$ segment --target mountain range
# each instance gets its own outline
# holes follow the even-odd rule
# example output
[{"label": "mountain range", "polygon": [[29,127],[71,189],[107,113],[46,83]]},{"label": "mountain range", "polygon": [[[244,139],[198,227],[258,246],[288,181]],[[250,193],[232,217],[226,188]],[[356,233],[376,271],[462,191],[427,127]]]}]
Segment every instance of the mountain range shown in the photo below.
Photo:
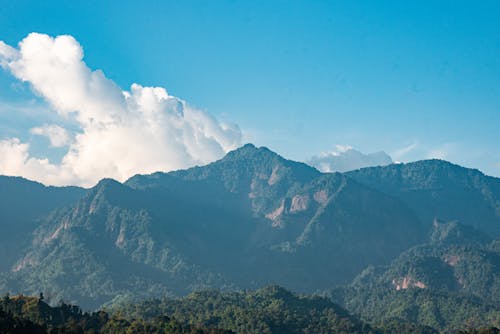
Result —
[{"label": "mountain range", "polygon": [[[288,160],[265,148],[247,144],[209,165],[171,172],[137,175],[122,183],[109,179],[102,180],[92,189],[47,187],[21,178],[0,177],[0,213],[2,257],[0,261],[0,291],[33,294],[43,291],[49,300],[65,299],[90,309],[140,298],[184,295],[204,288],[215,288],[224,290],[253,289],[270,284],[278,284],[299,293],[328,293],[343,306],[371,321],[387,320],[381,313],[404,319],[404,312],[389,312],[386,308],[388,299],[377,299],[377,313],[362,303],[373,299],[374,290],[387,297],[426,292],[461,298],[486,306],[493,317],[498,316],[499,304],[491,298],[500,291],[498,241],[500,234],[500,179],[441,160],[429,160],[362,169],[344,173],[322,173],[309,165]],[[429,324],[446,329],[451,319],[442,321]]]}]

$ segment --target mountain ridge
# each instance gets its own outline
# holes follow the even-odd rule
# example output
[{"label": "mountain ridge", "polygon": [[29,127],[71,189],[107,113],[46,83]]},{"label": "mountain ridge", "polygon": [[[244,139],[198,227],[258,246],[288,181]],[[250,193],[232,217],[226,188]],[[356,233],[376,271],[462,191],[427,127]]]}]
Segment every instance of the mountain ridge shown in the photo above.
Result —
[{"label": "mountain ridge", "polygon": [[[474,221],[468,225],[478,227],[481,233],[489,233],[498,218],[490,203],[498,199],[495,182],[481,174],[443,162],[433,160],[408,166],[391,166],[363,169],[347,173],[323,173],[305,164],[288,160],[266,148],[245,145],[209,165],[177,171],[135,176],[123,183],[110,179],[103,179],[95,186],[84,191],[75,201],[46,215],[25,238],[30,242],[18,250],[7,271],[0,275],[0,289],[17,293],[37,293],[42,290],[54,298],[65,298],[91,308],[125,298],[148,298],[160,295],[179,296],[203,288],[238,289],[252,289],[271,284],[278,284],[294,291],[308,293],[325,290],[350,282],[369,265],[379,266],[388,264],[402,253],[428,239],[434,222],[449,216],[458,221],[471,218],[463,213],[472,207],[466,202],[458,204],[448,199],[468,200],[470,196],[481,204]],[[456,229],[443,229],[433,237],[444,240],[461,236]],[[434,211],[421,209],[430,201],[452,204]],[[395,180],[392,188],[387,185],[392,176]],[[451,194],[446,191],[449,183]]]},{"label": "mountain ridge", "polygon": [[[271,283],[283,282],[287,286],[300,291],[310,291],[347,281],[370,262],[382,263],[418,241],[424,234],[413,214],[396,199],[365,187],[341,174],[323,174],[311,167],[285,159],[270,150],[248,145],[209,165],[170,173],[136,177],[123,184],[106,178],[87,191],[86,196],[71,206],[54,212],[35,230],[32,245],[25,250],[3,285],[31,291],[39,290],[37,277],[44,276],[45,291],[69,295],[84,304],[96,297],[130,293],[131,287],[135,285],[150,296],[152,285],[163,294],[182,294],[203,287],[229,287],[252,288]],[[81,277],[91,276],[95,281],[78,278],[76,285],[71,267],[77,267]],[[127,273],[129,279],[119,282],[117,272]],[[345,269],[335,275],[330,274],[339,266]],[[343,265],[345,256],[352,256],[353,260]],[[324,259],[314,254],[332,254]],[[88,266],[78,265],[81,258]],[[365,237],[367,229],[371,232],[369,239]],[[101,303],[100,298],[91,303]],[[136,273],[139,266],[143,273]],[[316,278],[308,281],[310,275]]]}]

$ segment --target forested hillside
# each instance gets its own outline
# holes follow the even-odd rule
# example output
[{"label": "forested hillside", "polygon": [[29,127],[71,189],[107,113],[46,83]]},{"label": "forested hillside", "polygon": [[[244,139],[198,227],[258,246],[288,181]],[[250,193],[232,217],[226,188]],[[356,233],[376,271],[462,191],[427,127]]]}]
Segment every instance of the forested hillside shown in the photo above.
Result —
[{"label": "forested hillside", "polygon": [[46,187],[39,183],[30,181],[17,177],[0,176],[0,255],[0,272],[9,270],[22,252],[24,248],[28,246],[31,241],[34,230],[38,227],[39,221],[55,209],[64,207],[73,203],[84,196],[86,190],[76,187]]},{"label": "forested hillside", "polygon": [[373,323],[394,319],[431,326],[440,330],[450,331],[457,330],[466,326],[475,327],[491,325],[500,328],[500,249],[498,240],[491,240],[485,235],[471,228],[454,222],[446,223],[435,221],[428,243],[416,246],[403,253],[388,266],[366,268],[349,286],[335,289],[332,294],[334,299],[356,314],[360,314],[362,318]]},{"label": "forested hillside", "polygon": [[[425,334],[438,334],[437,330],[428,326],[418,325],[395,319],[380,323],[376,326],[370,325],[360,320],[326,298],[314,296],[299,296],[277,286],[270,286],[256,291],[230,292],[205,291],[194,293],[180,299],[154,299],[136,303],[115,304],[112,309],[93,312],[84,312],[77,306],[60,302],[58,306],[50,306],[44,302],[43,295],[36,297],[14,296],[4,296],[0,302],[0,333],[6,333],[169,333],[208,333],[290,334],[297,333],[344,333],[397,334],[402,333]],[[455,333],[496,334],[500,331],[492,327],[483,327],[469,330],[469,324],[464,324],[461,330]]]}]

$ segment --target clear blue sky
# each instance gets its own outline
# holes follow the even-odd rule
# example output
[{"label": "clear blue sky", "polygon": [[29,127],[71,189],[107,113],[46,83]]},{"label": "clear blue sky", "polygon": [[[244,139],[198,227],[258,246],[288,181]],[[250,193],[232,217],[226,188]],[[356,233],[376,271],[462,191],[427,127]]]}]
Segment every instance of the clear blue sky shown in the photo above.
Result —
[{"label": "clear blue sky", "polygon": [[[348,144],[364,152],[385,150],[396,160],[408,161],[437,156],[466,166],[478,168],[491,175],[500,176],[500,1],[311,1],[86,1],[1,1],[0,6],[0,40],[14,46],[31,31],[42,32],[51,35],[72,34],[85,49],[85,61],[92,69],[101,69],[124,89],[135,83],[166,87],[170,93],[225,120],[237,123],[245,133],[245,140],[267,146],[289,158],[304,160],[320,152],[330,150],[337,144]],[[19,92],[6,71],[0,71],[0,102],[10,102],[26,98],[26,92]],[[0,136],[13,133],[27,120],[0,117]]]}]

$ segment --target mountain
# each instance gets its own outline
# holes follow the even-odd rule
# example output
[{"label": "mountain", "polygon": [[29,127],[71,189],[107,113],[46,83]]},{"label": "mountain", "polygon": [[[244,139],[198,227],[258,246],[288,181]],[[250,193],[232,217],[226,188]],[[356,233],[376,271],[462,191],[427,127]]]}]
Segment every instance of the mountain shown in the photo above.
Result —
[{"label": "mountain", "polygon": [[[491,324],[499,309],[495,299],[498,295],[498,227],[499,180],[443,161],[432,160],[363,169],[347,173],[322,173],[308,165],[288,160],[269,150],[248,144],[227,154],[224,158],[208,165],[172,172],[137,175],[122,183],[106,178],[90,189],[70,188],[49,188],[20,179],[11,180],[12,188],[4,187],[4,215],[8,214],[25,223],[9,226],[17,230],[11,239],[12,251],[0,276],[0,290],[13,293],[37,294],[43,291],[48,301],[68,300],[88,309],[144,298],[183,296],[200,289],[213,288],[224,290],[255,289],[273,283],[300,293],[322,292],[347,284],[332,294],[340,304],[370,321],[421,321],[440,330],[459,324],[457,319],[479,319],[478,323]],[[443,318],[431,320],[427,305],[432,305]],[[451,312],[458,304],[463,306],[460,312]],[[3,220],[4,224],[16,221],[12,218]]]},{"label": "mountain", "polygon": [[425,239],[426,231],[414,213],[398,199],[367,187],[341,174],[323,174],[308,165],[287,160],[265,148],[245,145],[222,159],[206,166],[176,172],[134,176],[124,184],[104,179],[75,204],[51,213],[34,233],[31,245],[23,252],[9,274],[0,279],[0,288],[14,292],[36,293],[43,290],[51,299],[68,298],[87,307],[95,307],[112,300],[136,296],[181,295],[206,287],[229,288],[256,288],[274,282],[297,291],[308,292],[327,289],[338,284],[348,282],[367,265],[386,263],[406,249]]},{"label": "mountain", "polygon": [[452,332],[467,325],[471,327],[488,326],[500,326],[500,240],[494,240],[470,227],[454,222],[446,223],[435,220],[428,242],[411,248],[403,253],[388,266],[368,267],[347,287],[335,289],[332,294],[335,300],[343,305],[350,311],[361,315],[363,319],[375,323],[395,319],[430,326],[446,332]]},{"label": "mountain", "polygon": [[430,226],[435,218],[446,221],[459,221],[465,225],[469,225],[495,237],[500,237],[500,179],[484,175],[480,171],[466,168],[441,160],[426,160],[403,164],[395,164],[384,167],[372,167],[346,173],[349,178],[354,179],[363,184],[400,199],[417,214],[421,221]]},{"label": "mountain", "polygon": [[1,230],[0,237],[0,272],[6,270],[11,267],[21,251],[27,245],[30,240],[31,235],[38,225],[38,220],[57,208],[62,207],[74,202],[83,197],[85,190],[77,187],[47,187],[39,183],[16,177],[0,176],[0,226]]}]

